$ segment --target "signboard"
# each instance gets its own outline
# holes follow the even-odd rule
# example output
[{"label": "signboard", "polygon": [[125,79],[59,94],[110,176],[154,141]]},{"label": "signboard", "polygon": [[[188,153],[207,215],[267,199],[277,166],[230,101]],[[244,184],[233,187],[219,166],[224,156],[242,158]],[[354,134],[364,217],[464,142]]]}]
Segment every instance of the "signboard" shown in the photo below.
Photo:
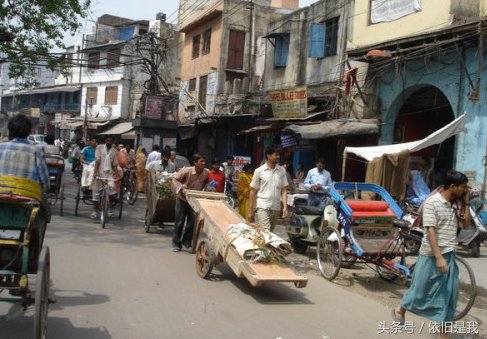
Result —
[{"label": "signboard", "polygon": [[163,138],[163,143],[162,141],[163,147],[169,146],[172,149],[176,149],[176,138]]},{"label": "signboard", "polygon": [[242,169],[245,164],[250,163],[252,158],[248,156],[240,156],[236,155],[235,157],[234,155],[234,180],[238,180],[238,177]]},{"label": "signboard", "polygon": [[157,119],[161,119],[163,108],[163,97],[149,96],[146,99],[145,112],[144,116],[147,118]]},{"label": "signboard", "polygon": [[270,93],[270,99],[272,103],[273,114],[275,118],[287,119],[292,118],[305,118],[307,115],[307,86],[301,86],[291,89],[287,90],[275,91]]},{"label": "signboard", "polygon": [[297,144],[295,136],[296,135],[288,134],[284,134],[280,136],[281,141],[281,145],[283,148],[296,146]]}]

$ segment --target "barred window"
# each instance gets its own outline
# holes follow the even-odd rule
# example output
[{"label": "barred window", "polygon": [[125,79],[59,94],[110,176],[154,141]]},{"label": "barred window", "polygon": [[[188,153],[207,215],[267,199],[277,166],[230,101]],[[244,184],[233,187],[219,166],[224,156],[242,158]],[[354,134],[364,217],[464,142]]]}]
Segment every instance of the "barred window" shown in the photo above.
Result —
[{"label": "barred window", "polygon": [[88,104],[97,104],[97,87],[88,87],[87,89],[86,96]]}]

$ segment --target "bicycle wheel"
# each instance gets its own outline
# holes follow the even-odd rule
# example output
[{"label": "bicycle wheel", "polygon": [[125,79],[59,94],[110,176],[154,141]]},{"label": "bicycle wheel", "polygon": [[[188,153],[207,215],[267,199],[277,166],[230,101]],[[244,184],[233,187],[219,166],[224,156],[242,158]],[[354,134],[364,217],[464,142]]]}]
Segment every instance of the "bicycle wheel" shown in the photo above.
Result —
[{"label": "bicycle wheel", "polygon": [[47,320],[48,308],[49,294],[50,272],[50,256],[48,247],[44,247],[39,256],[38,266],[36,280],[34,315],[34,339],[45,339],[47,334]]},{"label": "bicycle wheel", "polygon": [[340,233],[334,228],[328,226],[322,229],[317,246],[317,260],[320,271],[324,278],[331,281],[337,276],[340,269],[343,252],[343,244],[341,240]]},{"label": "bicycle wheel", "polygon": [[459,320],[465,316],[473,306],[476,296],[477,292],[477,288],[474,274],[471,268],[465,260],[457,255],[456,256],[456,261],[459,271],[459,292],[458,299],[455,316],[455,320]]},{"label": "bicycle wheel", "polygon": [[230,206],[230,207],[234,209],[235,207],[235,199],[233,197],[229,196],[227,196],[226,201]]},{"label": "bicycle wheel", "polygon": [[122,216],[124,200],[125,187],[124,189],[123,185],[120,189],[119,197],[118,200],[119,208],[119,212],[118,219],[120,220]]},{"label": "bicycle wheel", "polygon": [[77,216],[78,216],[78,211],[79,205],[81,198],[81,182],[79,182],[78,185],[77,193],[75,199],[75,208],[74,215]]},{"label": "bicycle wheel", "polygon": [[104,189],[103,189],[100,194],[100,202],[101,206],[100,207],[100,219],[102,228],[105,228],[106,222],[108,217],[109,203],[109,196],[106,190]]},{"label": "bicycle wheel", "polygon": [[138,195],[138,193],[136,185],[136,181],[134,179],[130,179],[132,180],[129,180],[127,192],[127,200],[129,204],[129,205],[133,205],[137,201]]}]

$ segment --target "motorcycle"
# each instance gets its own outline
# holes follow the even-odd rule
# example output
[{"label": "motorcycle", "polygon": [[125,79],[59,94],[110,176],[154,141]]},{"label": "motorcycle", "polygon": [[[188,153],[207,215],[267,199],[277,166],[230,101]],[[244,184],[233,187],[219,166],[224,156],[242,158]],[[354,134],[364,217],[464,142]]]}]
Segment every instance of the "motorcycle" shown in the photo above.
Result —
[{"label": "motorcycle", "polygon": [[308,206],[308,201],[304,198],[295,198],[293,204],[294,210],[286,226],[286,230],[291,244],[296,253],[305,254],[309,246],[316,246],[318,241],[323,219],[323,209],[315,206]]}]

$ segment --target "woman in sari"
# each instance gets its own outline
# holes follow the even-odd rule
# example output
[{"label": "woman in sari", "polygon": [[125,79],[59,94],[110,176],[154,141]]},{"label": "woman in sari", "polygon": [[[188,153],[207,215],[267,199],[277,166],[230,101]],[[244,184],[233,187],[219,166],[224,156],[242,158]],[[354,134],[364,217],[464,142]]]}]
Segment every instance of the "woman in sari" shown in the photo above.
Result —
[{"label": "woman in sari", "polygon": [[237,189],[238,211],[245,220],[250,221],[249,217],[247,213],[249,201],[250,188],[250,184],[252,180],[252,169],[251,164],[248,163],[243,166],[242,171],[239,175],[239,178],[237,184]]},{"label": "woman in sari", "polygon": [[138,192],[145,192],[145,188],[146,168],[145,170],[146,162],[147,158],[145,153],[145,149],[143,146],[139,146],[136,153],[135,158],[136,173],[137,183],[137,188]]}]

